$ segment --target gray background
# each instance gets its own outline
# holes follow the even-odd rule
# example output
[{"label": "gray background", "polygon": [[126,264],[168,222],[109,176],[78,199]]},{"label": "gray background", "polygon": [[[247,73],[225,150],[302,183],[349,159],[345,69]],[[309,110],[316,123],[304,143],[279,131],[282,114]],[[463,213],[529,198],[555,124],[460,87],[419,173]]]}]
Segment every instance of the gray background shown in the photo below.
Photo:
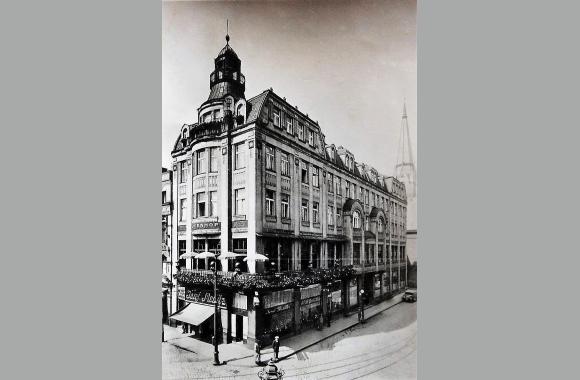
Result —
[{"label": "gray background", "polygon": [[[526,1],[473,3],[437,1],[419,3],[418,18],[419,234],[419,377],[429,379],[573,379],[577,338],[576,277],[575,216],[578,210],[577,157],[578,100],[577,11],[554,1],[538,6]],[[127,2],[8,3],[0,5],[2,135],[0,139],[3,170],[3,290],[3,357],[0,378],[160,379],[159,246],[159,169],[161,157],[160,2]]]}]

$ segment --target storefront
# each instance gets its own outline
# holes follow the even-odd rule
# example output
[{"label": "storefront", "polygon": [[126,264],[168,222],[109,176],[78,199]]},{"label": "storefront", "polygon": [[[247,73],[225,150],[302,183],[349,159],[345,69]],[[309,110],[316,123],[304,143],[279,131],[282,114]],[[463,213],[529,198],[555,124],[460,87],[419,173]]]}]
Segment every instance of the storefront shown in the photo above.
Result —
[{"label": "storefront", "polygon": [[378,274],[378,273],[374,275],[374,295],[375,299],[379,299],[381,295],[381,274]]},{"label": "storefront", "polygon": [[294,327],[294,289],[288,289],[286,290],[277,291],[264,295],[263,299],[264,305],[264,322],[263,339],[265,344],[277,335],[284,335],[293,331]]},{"label": "storefront", "polygon": [[388,274],[387,272],[386,272],[382,274],[382,284],[383,294],[385,295],[389,294],[390,290]]},{"label": "storefront", "polygon": [[[200,340],[210,343],[214,332],[213,316],[215,311],[213,291],[205,290],[200,291],[178,287],[177,292],[179,310],[169,318],[182,324],[183,331]],[[226,300],[222,295],[218,294],[217,300],[219,313],[217,323],[217,332],[218,342],[222,343],[223,326],[227,326],[227,311]]]},{"label": "storefront", "polygon": [[322,289],[320,284],[316,285],[313,285],[300,289],[300,305],[301,327],[303,329],[315,326],[317,320],[320,316],[322,312],[321,299],[321,293]]},{"label": "storefront", "polygon": [[358,303],[358,282],[356,278],[354,278],[350,280],[347,288],[349,300],[349,307],[353,307],[357,305]]},{"label": "storefront", "polygon": [[248,314],[248,296],[241,293],[234,293],[232,299],[232,305],[230,317],[230,324],[229,341],[233,342],[242,341],[247,341],[248,335],[248,327],[249,323]]}]

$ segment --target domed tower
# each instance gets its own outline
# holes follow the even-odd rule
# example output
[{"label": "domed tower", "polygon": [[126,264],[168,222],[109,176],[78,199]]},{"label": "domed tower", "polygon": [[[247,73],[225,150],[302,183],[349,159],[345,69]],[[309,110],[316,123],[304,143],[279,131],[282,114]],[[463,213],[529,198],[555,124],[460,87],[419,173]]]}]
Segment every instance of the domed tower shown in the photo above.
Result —
[{"label": "domed tower", "polygon": [[205,122],[219,120],[223,118],[229,114],[235,117],[237,124],[244,123],[246,115],[245,82],[245,78],[241,71],[241,61],[233,49],[229,44],[230,37],[226,34],[226,45],[219,53],[214,61],[215,69],[210,75],[210,93],[208,98],[202,105],[199,110],[199,122]]}]

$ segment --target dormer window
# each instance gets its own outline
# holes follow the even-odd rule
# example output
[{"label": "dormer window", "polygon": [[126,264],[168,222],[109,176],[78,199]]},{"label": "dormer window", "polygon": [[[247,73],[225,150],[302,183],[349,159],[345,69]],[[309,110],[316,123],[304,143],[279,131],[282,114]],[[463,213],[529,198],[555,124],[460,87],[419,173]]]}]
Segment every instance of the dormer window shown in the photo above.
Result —
[{"label": "dormer window", "polygon": [[273,108],[272,115],[273,113],[273,122],[275,126],[280,126],[280,110],[276,108]]},{"label": "dormer window", "polygon": [[310,146],[314,146],[314,132],[312,130],[308,130],[308,138],[309,144]]},{"label": "dormer window", "polygon": [[188,137],[188,130],[186,129],[185,128],[182,132],[182,139],[187,139]]}]

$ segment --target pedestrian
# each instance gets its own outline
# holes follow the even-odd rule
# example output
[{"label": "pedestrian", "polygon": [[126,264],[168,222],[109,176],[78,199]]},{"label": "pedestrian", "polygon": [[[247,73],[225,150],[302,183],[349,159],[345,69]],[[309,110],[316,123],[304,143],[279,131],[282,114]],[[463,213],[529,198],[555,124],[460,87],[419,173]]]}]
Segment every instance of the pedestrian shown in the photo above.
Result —
[{"label": "pedestrian", "polygon": [[274,349],[275,359],[273,360],[278,361],[279,355],[279,346],[280,348],[279,336],[275,336],[274,342],[272,343],[273,351]]},{"label": "pedestrian", "polygon": [[261,349],[260,342],[257,338],[254,346],[255,352],[255,361],[256,365],[260,365],[261,363]]},{"label": "pedestrian", "polygon": [[361,323],[365,323],[364,310],[364,300],[367,298],[363,289],[361,289],[359,295],[360,293],[360,297],[359,304],[360,302],[359,309],[359,319]]}]

